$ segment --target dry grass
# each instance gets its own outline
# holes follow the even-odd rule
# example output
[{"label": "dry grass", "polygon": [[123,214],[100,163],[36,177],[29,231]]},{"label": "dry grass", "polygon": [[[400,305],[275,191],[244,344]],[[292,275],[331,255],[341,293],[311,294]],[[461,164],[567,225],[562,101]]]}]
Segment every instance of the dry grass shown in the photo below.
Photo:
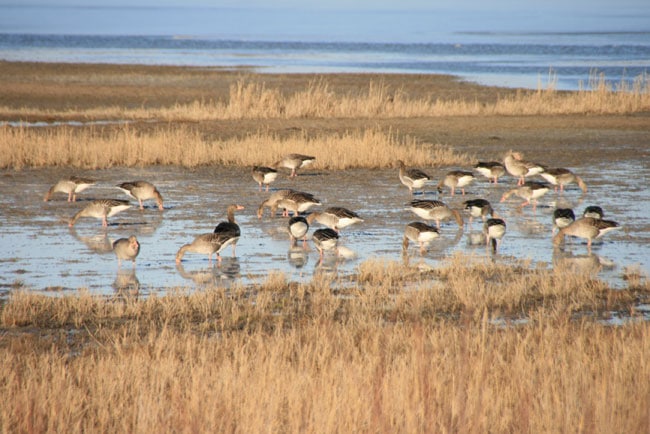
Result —
[{"label": "dry grass", "polygon": [[99,107],[82,111],[72,108],[64,110],[0,107],[0,112],[4,117],[18,119],[34,118],[80,119],[84,120],[101,119],[177,121],[208,121],[213,120],[321,118],[382,118],[505,115],[609,114],[636,113],[650,110],[650,88],[646,75],[638,76],[630,86],[624,82],[617,85],[610,84],[603,75],[594,75],[585,88],[575,92],[558,92],[551,86],[533,91],[520,91],[511,96],[501,96],[493,103],[480,103],[476,101],[411,98],[399,89],[393,89],[382,82],[371,82],[366,91],[353,94],[337,94],[322,80],[313,81],[304,89],[288,95],[283,94],[278,88],[269,88],[263,83],[240,80],[230,86],[229,96],[226,101],[205,100],[159,108],[144,107],[136,108],[113,106]]},{"label": "dry grass", "polygon": [[203,137],[199,132],[188,127],[163,126],[146,133],[127,126],[120,128],[102,129],[98,128],[80,129],[69,127],[46,129],[0,127],[0,168],[11,168],[57,166],[66,166],[90,169],[101,169],[115,166],[180,165],[188,167],[215,164],[245,166],[264,164],[271,165],[290,151],[316,156],[318,168],[335,170],[364,167],[369,168],[391,167],[398,158],[409,164],[437,166],[442,165],[467,165],[472,161],[469,155],[456,152],[445,146],[417,142],[410,138],[400,138],[395,134],[374,129],[314,137],[299,133],[283,138],[263,133],[252,134],[245,137],[222,140]]},{"label": "dry grass", "polygon": [[[650,324],[635,320],[614,328],[592,320],[611,310],[625,310],[650,294],[650,288],[644,278],[623,290],[612,290],[589,276],[521,266],[505,267],[457,256],[438,269],[426,271],[401,263],[368,261],[362,264],[355,282],[344,285],[347,289],[333,292],[327,279],[300,285],[286,282],[278,273],[254,287],[173,293],[163,297],[96,297],[84,292],[76,296],[50,297],[18,291],[2,308],[0,393],[10,397],[0,409],[0,431],[7,432],[161,432],[644,432],[650,422],[647,409],[650,405]],[[514,320],[524,318],[526,322],[514,327]]]}]

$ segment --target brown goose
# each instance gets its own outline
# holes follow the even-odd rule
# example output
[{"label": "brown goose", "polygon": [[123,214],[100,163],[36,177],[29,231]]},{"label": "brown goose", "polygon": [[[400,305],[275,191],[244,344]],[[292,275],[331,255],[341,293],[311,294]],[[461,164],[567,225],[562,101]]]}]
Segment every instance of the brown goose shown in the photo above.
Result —
[{"label": "brown goose", "polygon": [[589,251],[591,248],[592,240],[598,238],[611,231],[620,228],[620,225],[616,222],[608,220],[597,219],[589,217],[584,217],[574,221],[574,222],[559,230],[558,234],[553,237],[553,244],[556,246],[560,245],[563,241],[566,235],[587,239],[587,244]]},{"label": "brown goose", "polygon": [[511,175],[518,178],[518,186],[525,184],[525,177],[532,176],[544,172],[544,167],[538,164],[523,160],[522,155],[516,152],[510,151],[504,158],[504,164],[507,172]]},{"label": "brown goose", "polygon": [[498,178],[506,173],[504,165],[499,162],[492,161],[486,162],[479,162],[473,168],[482,175],[490,180],[490,182],[498,183]]},{"label": "brown goose", "polygon": [[468,185],[475,179],[473,174],[471,172],[459,170],[448,172],[445,176],[439,183],[437,187],[439,192],[442,193],[442,187],[445,186],[449,187],[451,190],[451,196],[455,196],[455,189],[460,188],[463,196],[465,193],[464,187]]},{"label": "brown goose", "polygon": [[399,177],[402,184],[409,188],[411,195],[413,195],[413,189],[423,189],[425,185],[432,178],[427,174],[419,169],[413,168],[407,168],[402,160],[398,160],[397,162],[399,166]]},{"label": "brown goose", "polygon": [[275,163],[274,167],[282,167],[286,168],[291,169],[291,173],[290,177],[297,177],[297,170],[305,167],[312,164],[316,159],[316,157],[293,153],[285,156],[282,159]]},{"label": "brown goose", "polygon": [[241,232],[239,225],[235,221],[235,211],[243,210],[245,206],[234,204],[227,207],[227,221],[220,222],[214,229],[213,233],[220,235],[222,244],[221,250],[227,246],[232,245],[233,256],[235,256],[235,251],[237,242],[240,238]]},{"label": "brown goose", "polygon": [[312,212],[307,218],[308,223],[312,224],[314,220],[338,232],[342,229],[356,223],[363,222],[363,219],[356,213],[346,208],[340,207],[330,207],[321,212]]},{"label": "brown goose", "polygon": [[272,168],[264,166],[254,166],[252,169],[252,176],[254,180],[258,183],[259,187],[259,191],[262,191],[262,186],[265,185],[267,193],[269,190],[269,185],[276,180],[278,174],[276,170]]},{"label": "brown goose", "polygon": [[294,246],[296,245],[299,238],[303,238],[303,247],[306,247],[307,240],[306,235],[308,231],[310,226],[308,221],[305,217],[301,216],[295,216],[290,218],[288,222],[288,228],[291,239],[291,245]]},{"label": "brown goose", "polygon": [[486,245],[492,244],[492,250],[496,253],[499,246],[506,231],[506,224],[504,220],[499,218],[490,218],[485,221],[483,229],[484,234],[486,238]]},{"label": "brown goose", "polygon": [[335,249],[337,247],[338,243],[339,236],[337,232],[329,228],[315,230],[313,234],[312,239],[319,253],[321,260],[322,260],[324,255],[324,251]]},{"label": "brown goose", "polygon": [[545,180],[554,186],[554,190],[557,191],[559,185],[560,193],[564,193],[564,187],[569,184],[576,183],[583,192],[583,193],[587,193],[587,186],[581,178],[568,169],[564,168],[554,168],[552,169],[547,169],[540,174]]},{"label": "brown goose", "polygon": [[433,240],[439,237],[439,231],[436,227],[420,222],[412,222],[407,224],[405,228],[403,242],[402,246],[404,251],[408,250],[409,241],[419,244],[421,254],[425,252],[427,245]]},{"label": "brown goose", "polygon": [[107,219],[112,216],[131,207],[130,203],[126,200],[110,199],[99,199],[93,201],[84,208],[75,214],[69,222],[70,227],[74,226],[77,220],[82,217],[94,217],[102,220],[102,226],[106,227],[108,224]]},{"label": "brown goose", "polygon": [[226,246],[223,242],[223,238],[221,234],[209,233],[203,233],[205,234],[198,235],[191,243],[183,245],[178,251],[176,255],[176,263],[180,263],[184,257],[185,253],[190,252],[208,255],[209,262],[212,263],[212,255],[216,252],[219,264],[221,264],[221,257],[218,253]]},{"label": "brown goose", "polygon": [[462,228],[464,223],[461,215],[457,210],[449,208],[447,205],[440,201],[434,200],[413,200],[408,205],[406,209],[411,211],[418,216],[426,220],[432,220],[436,221],[437,228],[440,229],[440,222],[453,217],[456,221],[459,227]]},{"label": "brown goose", "polygon": [[88,178],[84,178],[76,176],[72,176],[65,179],[59,180],[56,184],[51,187],[44,197],[44,201],[47,202],[53,194],[59,192],[68,194],[68,202],[76,202],[76,194],[96,184],[96,180]]},{"label": "brown goose", "polygon": [[264,200],[259,206],[257,211],[257,215],[260,220],[263,216],[265,206],[271,208],[271,217],[275,217],[275,213],[278,207],[277,205],[280,200],[286,198],[291,192],[295,193],[295,190],[288,189],[284,189],[273,192],[268,199]]},{"label": "brown goose", "polygon": [[313,206],[320,205],[322,203],[311,194],[297,191],[290,191],[286,196],[278,201],[275,205],[271,207],[271,212],[273,216],[278,208],[284,208],[283,216],[288,217],[291,210],[294,216],[306,211]]},{"label": "brown goose", "polygon": [[537,205],[538,199],[544,195],[550,190],[547,184],[533,181],[528,181],[519,187],[510,190],[504,193],[500,201],[501,202],[505,202],[511,195],[516,195],[526,200],[519,206],[523,207],[532,203],[534,211]]},{"label": "brown goose", "polygon": [[126,182],[117,185],[117,187],[129,196],[138,201],[140,210],[144,209],[143,205],[143,201],[150,199],[155,199],[159,209],[163,211],[163,199],[157,188],[152,184],[146,181],[140,181]]},{"label": "brown goose", "polygon": [[117,257],[118,261],[118,269],[121,265],[121,260],[131,260],[135,268],[136,258],[140,251],[140,244],[137,239],[135,235],[132,235],[127,238],[121,238],[112,243],[112,247],[114,252]]}]

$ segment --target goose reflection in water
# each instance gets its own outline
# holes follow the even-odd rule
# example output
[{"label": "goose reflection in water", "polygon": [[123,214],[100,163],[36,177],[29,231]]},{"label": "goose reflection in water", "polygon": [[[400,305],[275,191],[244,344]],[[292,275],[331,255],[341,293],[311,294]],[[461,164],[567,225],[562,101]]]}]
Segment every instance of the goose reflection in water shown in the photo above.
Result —
[{"label": "goose reflection in water", "polygon": [[580,254],[576,255],[570,252],[557,249],[554,249],[552,260],[554,268],[558,267],[559,268],[568,269],[574,272],[593,274],[597,274],[604,269],[612,269],[616,267],[616,264],[610,260],[594,253]]},{"label": "goose reflection in water", "polygon": [[236,257],[223,257],[221,265],[215,266],[202,267],[197,269],[186,269],[181,261],[176,264],[176,269],[180,276],[185,279],[193,281],[196,284],[202,286],[211,286],[209,285],[219,286],[225,282],[228,282],[240,276],[240,271],[241,267],[239,261]]},{"label": "goose reflection in water", "polygon": [[92,252],[102,254],[112,253],[113,249],[112,242],[109,238],[107,232],[102,230],[100,233],[94,233],[91,235],[80,235],[74,227],[69,227],[69,231],[72,236],[87,247]]},{"label": "goose reflection in water", "polygon": [[135,268],[131,269],[119,269],[117,272],[116,277],[112,285],[116,292],[123,295],[127,295],[134,296],[138,295],[140,287],[140,283],[137,277]]},{"label": "goose reflection in water", "polygon": [[287,257],[289,262],[294,268],[299,269],[303,268],[307,264],[308,260],[308,251],[301,246],[293,246],[288,250]]}]

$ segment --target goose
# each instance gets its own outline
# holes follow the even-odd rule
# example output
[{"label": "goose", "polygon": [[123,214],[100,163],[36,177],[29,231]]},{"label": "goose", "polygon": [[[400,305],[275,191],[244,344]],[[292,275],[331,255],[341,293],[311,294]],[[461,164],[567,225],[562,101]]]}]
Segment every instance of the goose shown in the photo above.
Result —
[{"label": "goose", "polygon": [[117,185],[117,188],[121,190],[126,194],[134,199],[138,200],[140,209],[143,210],[143,201],[150,199],[154,199],[158,206],[159,210],[163,210],[163,199],[157,188],[152,184],[146,181],[140,181],[126,182]]},{"label": "goose", "polygon": [[498,178],[506,173],[504,165],[499,162],[493,161],[483,162],[479,161],[473,168],[482,175],[490,180],[490,182],[498,183]]},{"label": "goose", "polygon": [[297,169],[303,168],[307,166],[312,164],[316,159],[316,157],[293,153],[285,156],[282,159],[275,163],[274,167],[282,167],[286,168],[291,169],[291,173],[290,177],[297,177]]},{"label": "goose", "polygon": [[440,222],[453,217],[456,221],[459,227],[463,228],[463,218],[457,210],[449,208],[447,205],[440,201],[434,200],[413,200],[408,205],[406,209],[411,211],[418,216],[426,220],[432,220],[436,221],[437,228],[440,229]]},{"label": "goose", "polygon": [[88,178],[84,178],[76,176],[71,176],[68,178],[60,180],[50,188],[44,197],[45,202],[49,201],[53,194],[59,192],[68,194],[68,202],[76,202],[76,194],[81,192],[90,187],[96,184],[96,180]]},{"label": "goose", "polygon": [[108,225],[107,219],[112,216],[131,207],[131,205],[127,200],[109,199],[99,199],[93,201],[84,208],[76,213],[69,222],[69,226],[73,227],[77,220],[82,217],[94,217],[102,220],[102,226],[107,227]]},{"label": "goose", "polygon": [[212,256],[215,252],[217,255],[218,263],[221,264],[222,259],[219,254],[221,250],[227,246],[223,243],[224,239],[222,234],[214,233],[205,233],[195,237],[195,239],[190,243],[183,245],[178,251],[175,258],[177,264],[181,262],[186,252],[190,252],[208,255],[209,263],[212,264]]},{"label": "goose", "polygon": [[303,247],[306,247],[306,235],[308,231],[310,226],[308,221],[305,217],[301,216],[295,216],[290,218],[288,222],[288,228],[291,239],[291,245],[294,246],[296,245],[299,238],[303,238]]},{"label": "goose", "polygon": [[544,195],[549,191],[548,185],[544,183],[532,181],[528,181],[519,187],[510,190],[504,193],[500,201],[500,202],[504,202],[514,194],[526,200],[519,206],[523,207],[532,203],[534,211],[537,205],[538,199]]},{"label": "goose", "polygon": [[559,246],[563,241],[566,235],[587,239],[588,250],[591,250],[592,240],[600,237],[613,230],[620,228],[620,225],[616,222],[588,217],[584,217],[574,221],[574,222],[559,230],[558,234],[553,237],[553,242],[554,246]]},{"label": "goose", "polygon": [[363,222],[363,219],[356,213],[346,208],[340,207],[330,207],[321,212],[312,212],[307,218],[308,223],[312,224],[314,220],[338,232],[342,229],[356,223]]},{"label": "goose", "polygon": [[486,239],[486,246],[489,246],[490,242],[492,243],[492,250],[496,253],[499,246],[506,231],[506,224],[504,220],[499,218],[490,218],[485,221],[483,228],[483,231],[485,235]]},{"label": "goose", "polygon": [[254,180],[258,183],[259,187],[259,191],[262,191],[262,186],[265,185],[267,193],[269,190],[269,185],[276,180],[278,174],[276,169],[264,166],[254,166],[252,169],[252,176]]},{"label": "goose", "polygon": [[511,175],[518,178],[518,186],[525,184],[525,177],[532,176],[544,172],[544,167],[538,164],[523,160],[520,153],[511,151],[504,157],[504,164],[507,172]]},{"label": "goose", "polygon": [[263,216],[265,207],[269,207],[271,210],[271,217],[275,217],[275,213],[277,209],[277,203],[292,193],[296,193],[295,190],[288,189],[284,189],[273,192],[268,199],[264,200],[259,206],[257,211],[257,215],[260,220]]},{"label": "goose", "polygon": [[560,189],[560,193],[563,193],[565,185],[576,183],[584,194],[587,192],[587,186],[581,178],[568,169],[564,168],[555,168],[553,169],[547,169],[540,174],[545,180],[554,186],[554,189],[557,193],[558,185]]},{"label": "goose", "polygon": [[584,211],[583,213],[583,217],[589,217],[598,219],[602,219],[604,215],[603,209],[599,206],[587,206]]},{"label": "goose", "polygon": [[488,215],[494,218],[494,211],[489,201],[480,198],[478,199],[468,200],[463,202],[464,208],[469,211],[470,217],[469,222],[470,226],[474,217],[480,217],[484,221],[486,220]]},{"label": "goose", "polygon": [[315,230],[313,234],[312,239],[317,249],[318,249],[321,260],[322,260],[324,255],[324,251],[329,250],[337,248],[339,236],[337,232],[329,228]]},{"label": "goose", "polygon": [[282,198],[273,205],[271,207],[271,212],[273,216],[278,208],[284,208],[283,216],[288,217],[291,210],[294,216],[306,211],[312,207],[317,205],[321,205],[321,202],[312,195],[313,194],[297,191],[290,191],[286,196]]},{"label": "goose", "polygon": [[409,188],[411,195],[413,195],[413,189],[423,189],[425,185],[432,178],[427,174],[419,169],[413,168],[407,168],[402,160],[398,160],[397,162],[399,166],[399,177],[402,184]]},{"label": "goose", "polygon": [[236,245],[241,233],[239,225],[235,221],[235,211],[239,211],[245,209],[243,205],[234,204],[227,207],[227,221],[220,222],[214,229],[213,233],[221,235],[221,240],[222,246],[220,250],[223,250],[227,245],[232,245],[233,258],[235,254]]},{"label": "goose", "polygon": [[121,260],[131,260],[135,268],[136,258],[140,251],[140,244],[137,239],[135,235],[132,235],[127,238],[121,238],[112,243],[112,249],[117,257],[118,261],[118,269],[121,265]]},{"label": "goose", "polygon": [[433,240],[439,237],[439,231],[436,227],[420,222],[411,222],[406,225],[404,235],[402,247],[404,252],[408,250],[409,241],[419,244],[421,254],[425,252],[427,245]]},{"label": "goose", "polygon": [[439,193],[442,193],[442,187],[445,186],[449,187],[451,190],[451,196],[454,196],[456,188],[460,188],[463,196],[465,193],[464,187],[468,185],[475,179],[473,174],[471,172],[459,170],[455,170],[447,173],[444,178],[440,181],[437,187]]},{"label": "goose", "polygon": [[563,228],[575,221],[575,215],[572,209],[568,208],[556,208],[553,213],[553,227],[552,232],[553,234],[558,230]]}]

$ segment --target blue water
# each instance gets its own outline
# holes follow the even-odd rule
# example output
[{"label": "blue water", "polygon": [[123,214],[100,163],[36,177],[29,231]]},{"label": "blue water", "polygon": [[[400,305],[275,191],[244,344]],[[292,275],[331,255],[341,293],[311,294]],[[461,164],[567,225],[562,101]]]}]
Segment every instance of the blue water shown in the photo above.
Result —
[{"label": "blue water", "polygon": [[368,72],[388,73],[451,74],[478,83],[502,86],[536,88],[552,84],[559,89],[575,89],[588,86],[590,77],[601,74],[615,85],[645,75],[650,68],[650,7],[587,8],[562,11],[547,9],[488,10],[438,9],[402,11],[271,9],[196,7],[0,6],[0,59],[15,61],[70,62],[185,65],[231,67],[252,67],[261,72],[299,73]]}]

